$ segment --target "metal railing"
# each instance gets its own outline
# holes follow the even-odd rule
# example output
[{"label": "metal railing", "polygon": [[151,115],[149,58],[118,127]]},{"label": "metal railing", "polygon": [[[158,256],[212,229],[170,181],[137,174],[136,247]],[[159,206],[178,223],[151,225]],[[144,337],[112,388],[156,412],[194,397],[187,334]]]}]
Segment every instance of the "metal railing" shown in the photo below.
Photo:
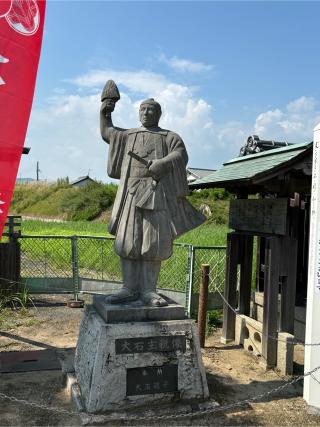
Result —
[{"label": "metal railing", "polygon": [[[113,247],[114,238],[110,237],[84,236],[51,236],[23,235],[18,238],[21,245],[21,279],[32,293],[72,293],[76,296],[82,291],[81,286],[84,280],[89,280],[109,284],[121,282],[120,258],[115,254]],[[172,257],[162,263],[158,284],[159,289],[183,293],[186,307],[190,314],[192,296],[198,292],[200,279],[200,264],[209,264],[211,273],[209,288],[211,293],[217,290],[222,291],[224,283],[225,261],[225,247],[209,246],[194,246],[187,244],[175,243]]]}]

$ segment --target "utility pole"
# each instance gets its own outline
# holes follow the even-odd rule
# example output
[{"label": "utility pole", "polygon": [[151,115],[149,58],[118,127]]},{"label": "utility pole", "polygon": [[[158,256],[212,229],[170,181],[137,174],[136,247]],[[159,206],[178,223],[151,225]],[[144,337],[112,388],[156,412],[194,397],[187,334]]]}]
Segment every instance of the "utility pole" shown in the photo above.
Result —
[{"label": "utility pole", "polygon": [[39,173],[41,172],[39,168],[39,161],[37,161],[36,172],[36,180],[39,181]]},{"label": "utility pole", "polygon": [[305,357],[304,364],[305,374],[315,369],[315,372],[306,376],[304,382],[304,398],[308,404],[311,412],[320,414],[320,322],[320,123],[314,128],[313,151],[313,162],[312,177],[310,219],[310,232],[309,255],[307,305],[306,328],[305,341],[307,345],[305,347]]}]

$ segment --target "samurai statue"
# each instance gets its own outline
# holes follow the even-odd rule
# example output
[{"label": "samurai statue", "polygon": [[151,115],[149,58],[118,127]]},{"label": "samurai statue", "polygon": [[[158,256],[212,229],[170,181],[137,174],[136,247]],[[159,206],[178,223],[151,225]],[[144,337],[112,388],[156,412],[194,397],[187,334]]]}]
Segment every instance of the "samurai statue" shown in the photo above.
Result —
[{"label": "samurai statue", "polygon": [[120,96],[118,89],[113,80],[108,80],[101,95],[100,126],[101,136],[109,145],[109,150],[107,172],[110,177],[120,180],[109,226],[109,232],[115,236],[115,252],[120,256],[123,281],[123,287],[119,292],[107,297],[107,302],[113,304],[123,304],[140,299],[145,305],[160,307],[168,304],[156,291],[161,262],[172,256],[174,239],[204,222],[205,217],[192,206],[185,198],[189,193],[186,172],[188,157],[185,146],[180,136],[171,131],[163,129],[158,126],[162,112],[160,104],[151,98],[142,102],[139,109],[140,127],[131,129],[123,129],[113,126],[112,113]]}]

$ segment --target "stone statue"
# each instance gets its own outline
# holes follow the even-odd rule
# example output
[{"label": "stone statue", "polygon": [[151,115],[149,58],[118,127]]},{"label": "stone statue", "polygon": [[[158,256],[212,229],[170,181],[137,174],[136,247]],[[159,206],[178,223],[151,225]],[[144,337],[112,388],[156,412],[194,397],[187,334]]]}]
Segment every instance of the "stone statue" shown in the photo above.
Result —
[{"label": "stone statue", "polygon": [[109,144],[108,171],[109,176],[120,180],[108,231],[115,236],[115,252],[120,256],[123,279],[123,288],[117,293],[108,297],[106,302],[114,304],[126,303],[140,299],[147,306],[164,306],[168,304],[156,291],[157,281],[162,261],[172,256],[174,239],[204,222],[205,217],[185,199],[189,192],[187,183],[186,166],[188,159],[186,148],[180,136],[173,132],[163,129],[158,126],[161,115],[161,105],[152,98],[143,101],[140,106],[139,116],[142,127],[130,129],[120,129],[113,125],[111,115],[120,96],[118,89],[113,81],[108,81],[102,93],[102,103],[100,113],[100,129],[103,140]]}]

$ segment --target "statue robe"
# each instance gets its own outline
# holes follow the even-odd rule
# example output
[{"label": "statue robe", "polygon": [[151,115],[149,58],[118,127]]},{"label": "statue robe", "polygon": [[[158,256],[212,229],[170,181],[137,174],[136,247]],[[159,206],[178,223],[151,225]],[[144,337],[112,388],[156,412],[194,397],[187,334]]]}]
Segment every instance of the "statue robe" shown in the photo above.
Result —
[{"label": "statue robe", "polygon": [[[204,222],[205,217],[192,206],[185,198],[189,193],[187,182],[186,167],[188,156],[182,139],[176,134],[170,131],[157,128],[152,130],[142,127],[137,129],[121,130],[109,127],[108,142],[110,144],[108,160],[108,175],[113,178],[121,179],[113,208],[109,229],[110,233],[116,236],[115,243],[115,250],[118,255],[124,258],[152,260],[159,261],[169,258],[172,254],[172,244],[174,239]],[[161,166],[160,178],[156,183],[152,178],[146,167],[144,176],[137,177],[137,169],[134,165],[135,160],[128,155],[128,151],[141,151],[141,141],[144,137],[148,138],[148,144],[156,148],[145,155],[146,160],[160,160]]]}]

